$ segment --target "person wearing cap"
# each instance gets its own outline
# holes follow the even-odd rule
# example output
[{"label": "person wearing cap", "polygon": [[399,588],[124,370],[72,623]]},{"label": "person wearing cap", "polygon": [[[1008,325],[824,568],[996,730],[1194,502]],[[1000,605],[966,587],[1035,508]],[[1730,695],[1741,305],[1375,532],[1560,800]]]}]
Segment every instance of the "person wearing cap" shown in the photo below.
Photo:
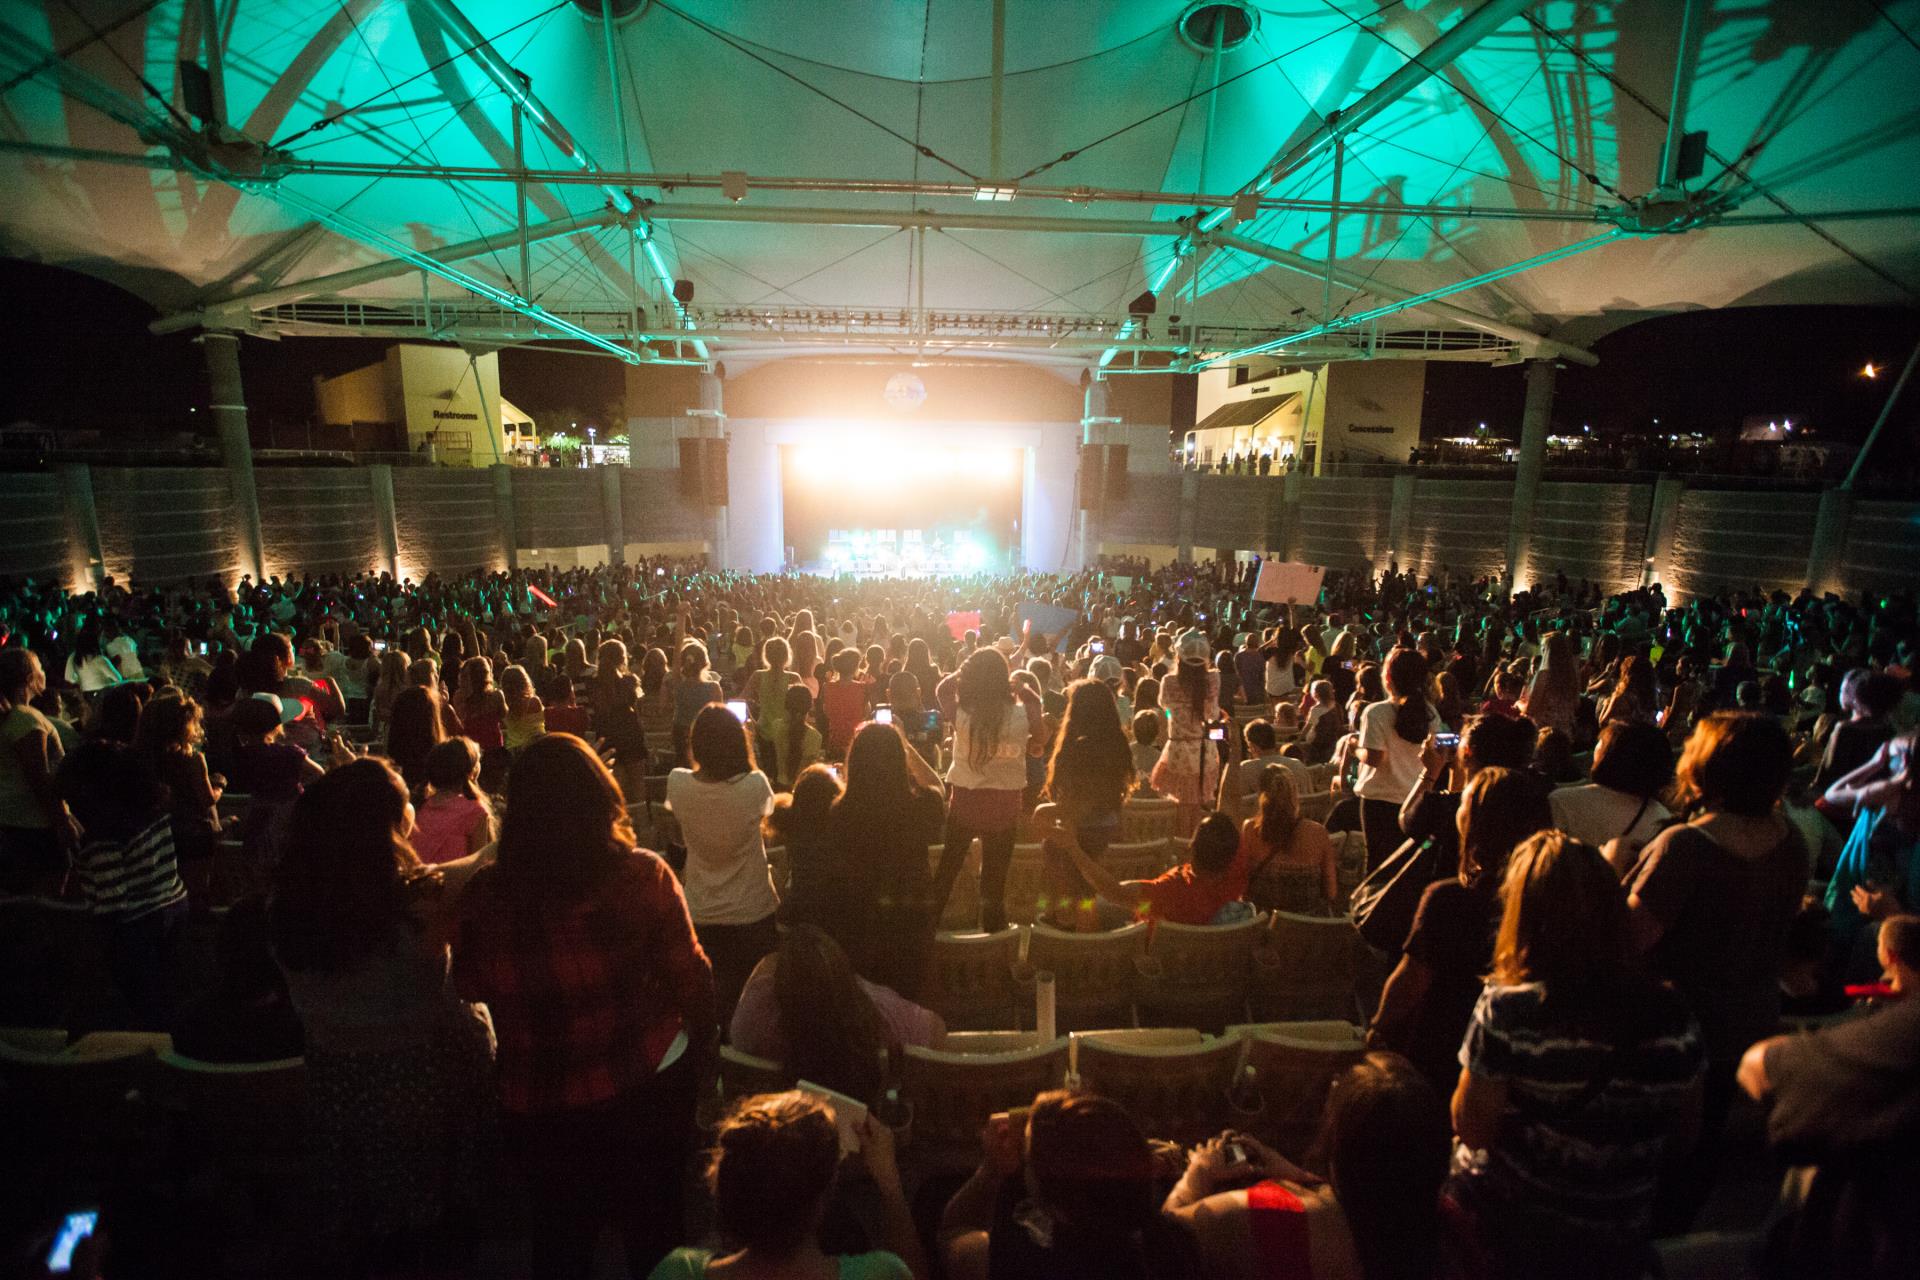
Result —
[{"label": "person wearing cap", "polygon": [[1208,637],[1191,629],[1179,637],[1174,649],[1179,665],[1163,684],[1162,700],[1171,717],[1166,745],[1150,779],[1153,789],[1178,801],[1178,834],[1189,837],[1198,826],[1204,807],[1215,798],[1225,754],[1223,745],[1207,741],[1208,730],[1222,717],[1219,701],[1220,673],[1210,667]]},{"label": "person wearing cap", "polygon": [[301,748],[285,741],[284,725],[305,713],[299,701],[270,694],[255,694],[237,702],[229,717],[237,739],[229,775],[229,791],[257,799],[274,800],[292,799],[307,784],[322,775],[323,771]]},{"label": "person wearing cap", "polygon": [[1113,691],[1123,726],[1131,722],[1133,711],[1132,702],[1124,691],[1124,670],[1119,660],[1110,654],[1102,654],[1095,657],[1089,667],[1089,676],[1105,684]]}]

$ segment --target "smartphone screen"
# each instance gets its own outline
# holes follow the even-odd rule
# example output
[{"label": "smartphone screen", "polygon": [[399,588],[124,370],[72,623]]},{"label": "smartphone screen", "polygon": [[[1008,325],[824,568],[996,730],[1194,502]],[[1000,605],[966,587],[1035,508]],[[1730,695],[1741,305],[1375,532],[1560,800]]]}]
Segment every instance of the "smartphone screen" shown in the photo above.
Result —
[{"label": "smartphone screen", "polygon": [[1208,729],[1208,737],[1210,741],[1222,742],[1226,741],[1227,734],[1224,726],[1216,726]]},{"label": "smartphone screen", "polygon": [[63,1274],[71,1272],[74,1255],[80,1243],[93,1235],[98,1223],[98,1210],[68,1213],[45,1259],[45,1266],[49,1273]]},{"label": "smartphone screen", "polygon": [[940,728],[940,714],[938,709],[926,711],[924,725],[924,732],[928,734],[936,734]]},{"label": "smartphone screen", "polygon": [[889,725],[893,723],[893,712],[891,706],[882,705],[875,708],[873,718],[875,723]]},{"label": "smartphone screen", "polygon": [[749,714],[749,710],[747,702],[743,700],[730,700],[725,703],[727,710],[743,723],[747,721]]},{"label": "smartphone screen", "polygon": [[1442,733],[1435,735],[1435,744],[1442,749],[1457,749],[1460,744],[1460,733]]},{"label": "smartphone screen", "polygon": [[1104,654],[1105,650],[1104,642],[1100,640],[1093,640],[1090,645],[1090,652],[1097,655]]},{"label": "smartphone screen", "polygon": [[209,642],[203,640],[198,642],[197,647],[198,654],[205,657],[209,652]]}]

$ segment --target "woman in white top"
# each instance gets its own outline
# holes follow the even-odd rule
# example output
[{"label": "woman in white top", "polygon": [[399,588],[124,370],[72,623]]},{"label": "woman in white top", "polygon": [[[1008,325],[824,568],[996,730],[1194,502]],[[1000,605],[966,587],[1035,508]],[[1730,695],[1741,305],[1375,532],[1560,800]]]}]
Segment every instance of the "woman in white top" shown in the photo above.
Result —
[{"label": "woman in white top", "polygon": [[1359,769],[1355,791],[1360,799],[1360,813],[1367,852],[1367,866],[1369,873],[1398,847],[1402,838],[1398,817],[1400,807],[1422,773],[1421,749],[1429,733],[1445,732],[1445,725],[1427,700],[1428,669],[1426,661],[1415,650],[1395,648],[1384,664],[1383,677],[1387,700],[1372,703],[1361,712],[1358,735]]},{"label": "woman in white top", "polygon": [[974,838],[981,840],[980,895],[983,931],[996,932],[1006,926],[1005,885],[1027,780],[1027,758],[1046,749],[1046,731],[1040,698],[1012,684],[1008,659],[996,648],[982,647],[969,656],[958,672],[941,681],[934,692],[943,716],[954,725],[951,766],[946,777],[949,793],[946,839],[933,890],[936,911],[943,908]]},{"label": "woman in white top", "polygon": [[1614,721],[1607,724],[1597,743],[1589,784],[1555,789],[1549,799],[1555,827],[1603,851],[1616,873],[1624,877],[1637,861],[1640,852],[1673,816],[1658,798],[1670,788],[1675,774],[1674,753],[1664,731],[1647,724]]},{"label": "woman in white top", "polygon": [[694,769],[673,769],[667,781],[667,798],[688,853],[682,879],[695,932],[713,967],[719,1021],[726,1026],[740,992],[757,963],[779,945],[775,916],[778,900],[762,836],[762,819],[772,810],[774,793],[765,775],[756,769],[745,725],[722,705],[708,705],[696,715],[688,738]]}]

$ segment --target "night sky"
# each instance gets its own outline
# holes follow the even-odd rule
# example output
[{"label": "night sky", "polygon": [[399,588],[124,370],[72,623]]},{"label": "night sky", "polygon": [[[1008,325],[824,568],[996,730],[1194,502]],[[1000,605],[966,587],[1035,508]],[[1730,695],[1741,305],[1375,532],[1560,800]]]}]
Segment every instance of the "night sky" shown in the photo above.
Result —
[{"label": "night sky", "polygon": [[[1596,342],[1597,368],[1568,367],[1559,375],[1554,422],[1563,431],[1590,424],[1595,433],[1671,431],[1732,432],[1749,414],[1789,417],[1822,438],[1862,440],[1907,356],[1920,338],[1920,311],[1864,308],[1771,307],[1688,313],[1641,322]],[[137,434],[195,429],[205,418],[206,389],[199,351],[189,334],[160,338],[146,332],[153,308],[116,288],[81,274],[0,258],[0,293],[14,304],[0,310],[0,340],[11,357],[13,376],[0,380],[0,425],[18,421]],[[300,425],[312,412],[311,380],[379,361],[385,344],[363,339],[294,339],[281,342],[249,340],[241,348],[249,403],[258,421]],[[1495,434],[1516,436],[1524,394],[1521,369],[1438,363],[1429,366],[1424,436],[1467,433],[1483,420]],[[501,353],[503,394],[526,410],[590,408],[621,398],[623,367],[611,359],[513,350]],[[1882,446],[1913,452],[1920,441],[1920,384],[1910,385]],[[1868,360],[1882,369],[1876,381],[1859,376]]]}]

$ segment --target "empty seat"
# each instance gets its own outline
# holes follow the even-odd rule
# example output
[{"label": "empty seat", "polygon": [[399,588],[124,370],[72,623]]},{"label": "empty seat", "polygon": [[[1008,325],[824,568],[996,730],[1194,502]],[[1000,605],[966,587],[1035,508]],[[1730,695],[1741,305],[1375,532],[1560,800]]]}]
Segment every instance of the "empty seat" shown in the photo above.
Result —
[{"label": "empty seat", "polygon": [[1293,1159],[1301,1159],[1318,1134],[1331,1081],[1363,1057],[1365,1046],[1362,1028],[1343,1021],[1306,1021],[1248,1024],[1229,1029],[1244,1042],[1252,1092],[1259,1100],[1258,1114],[1253,1117],[1238,1115],[1236,1123],[1249,1124],[1259,1136]]},{"label": "empty seat", "polygon": [[1022,995],[1015,972],[1021,932],[1016,926],[993,933],[945,933],[935,934],[918,1002],[940,1014],[951,1026],[996,1028],[1013,1026]]},{"label": "empty seat", "polygon": [[1275,912],[1268,935],[1254,953],[1254,983],[1250,997],[1256,1017],[1281,1020],[1346,1019],[1356,1016],[1355,980],[1361,939],[1347,916],[1321,917]]},{"label": "empty seat", "polygon": [[1124,1035],[1108,1036],[1096,1034],[1076,1037],[1075,1056],[1080,1087],[1123,1104],[1148,1135],[1190,1145],[1220,1132],[1228,1116],[1228,1096],[1243,1049],[1237,1039],[1198,1038],[1198,1033],[1175,1033],[1184,1043],[1131,1043]]},{"label": "empty seat", "polygon": [[1150,928],[1143,923],[1101,933],[1072,933],[1037,924],[1031,928],[1026,966],[1028,973],[1051,972],[1055,979],[1056,1026],[1060,1029],[1131,1026],[1138,976],[1137,959],[1146,952]]},{"label": "empty seat", "polygon": [[1268,927],[1265,916],[1229,925],[1190,926],[1156,921],[1147,953],[1136,963],[1141,976],[1135,1005],[1144,1023],[1217,1029],[1244,1018],[1251,980],[1253,949]]},{"label": "empty seat", "polygon": [[956,1053],[910,1046],[903,1050],[900,1078],[901,1097],[913,1107],[913,1147],[916,1162],[933,1169],[968,1170],[979,1164],[979,1136],[988,1119],[997,1112],[1030,1105],[1037,1094],[1065,1084],[1069,1042],[1062,1038],[1041,1045],[997,1053]]},{"label": "empty seat", "polygon": [[1099,862],[1121,880],[1141,880],[1152,879],[1168,869],[1171,858],[1171,847],[1168,839],[1160,838],[1140,842],[1111,844],[1099,857]]},{"label": "empty seat", "polygon": [[0,1040],[0,1122],[22,1149],[41,1153],[50,1173],[56,1165],[67,1171],[107,1169],[147,1138],[135,1121],[129,1096],[155,1054],[170,1049],[170,1037],[141,1033],[109,1032],[92,1034],[57,1050],[16,1048]]},{"label": "empty seat", "polygon": [[1177,802],[1171,799],[1128,799],[1122,804],[1119,842],[1130,844],[1174,838],[1177,830],[1178,810]]}]

